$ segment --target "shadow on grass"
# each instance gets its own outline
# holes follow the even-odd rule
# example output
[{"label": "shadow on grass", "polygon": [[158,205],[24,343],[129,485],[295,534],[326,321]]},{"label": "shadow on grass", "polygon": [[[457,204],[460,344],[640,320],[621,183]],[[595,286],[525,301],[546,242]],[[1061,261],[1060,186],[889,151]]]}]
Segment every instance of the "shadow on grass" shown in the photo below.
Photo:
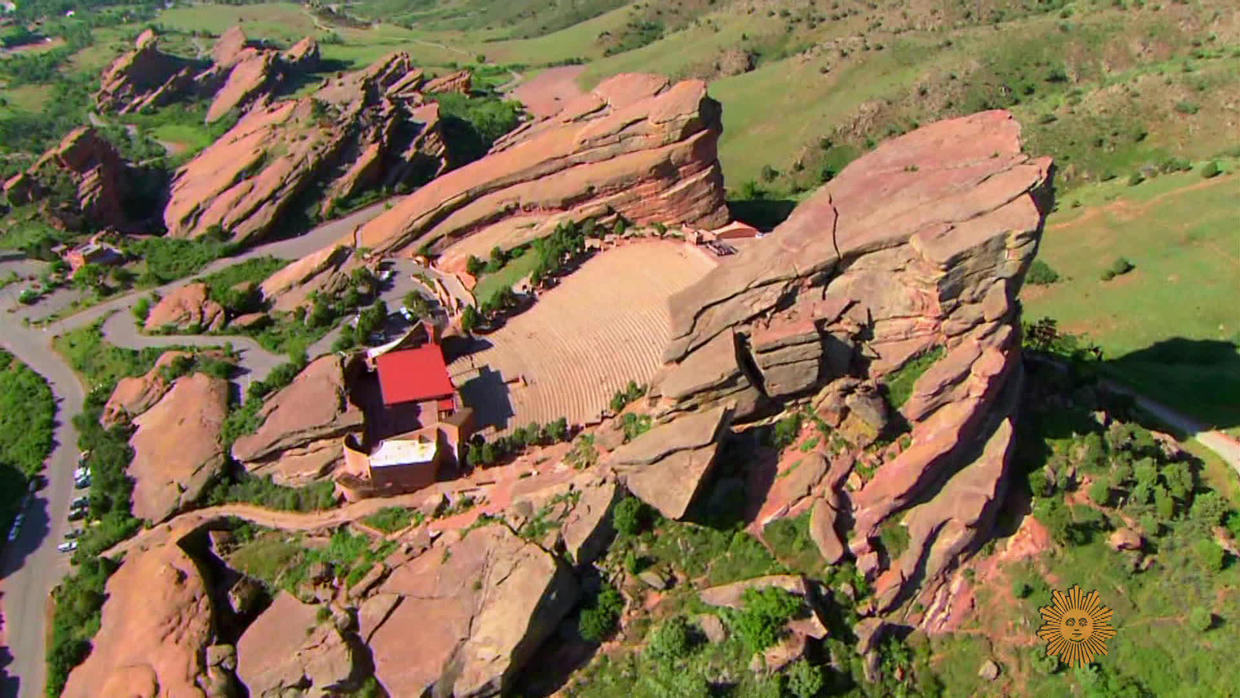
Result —
[{"label": "shadow on grass", "polygon": [[742,200],[728,200],[727,204],[731,218],[749,224],[764,232],[770,231],[785,220],[791,214],[797,203],[787,199],[750,198]]},{"label": "shadow on grass", "polygon": [[1231,341],[1172,338],[1115,358],[1105,359],[1102,366],[1104,374],[1130,387],[1140,394],[1199,420],[1216,429],[1240,428],[1240,346]]}]

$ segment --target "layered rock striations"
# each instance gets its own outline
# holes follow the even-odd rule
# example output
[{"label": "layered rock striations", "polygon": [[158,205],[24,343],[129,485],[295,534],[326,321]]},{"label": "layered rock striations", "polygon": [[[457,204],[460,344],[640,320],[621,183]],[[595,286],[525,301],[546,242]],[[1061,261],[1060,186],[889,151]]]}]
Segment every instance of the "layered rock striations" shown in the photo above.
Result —
[{"label": "layered rock striations", "polygon": [[311,96],[256,105],[228,132],[176,172],[163,220],[170,236],[196,237],[218,229],[238,241],[255,241],[272,233],[285,217],[300,212],[310,196],[321,202],[320,213],[328,214],[340,202],[368,189],[417,184],[440,173],[448,165],[447,147],[441,132],[438,104],[425,101],[421,92],[422,72],[413,67],[407,54],[397,52],[363,70],[329,78]]},{"label": "layered rock striations", "polygon": [[[1051,161],[1022,154],[1019,124],[1005,111],[992,111],[930,125],[885,143],[855,162],[803,204],[770,235],[671,299],[673,338],[664,354],[668,364],[652,382],[653,414],[671,432],[726,404],[739,422],[778,412],[794,401],[806,404],[852,448],[798,493],[812,510],[814,534],[829,560],[844,557],[844,540],[876,587],[876,613],[889,611],[918,590],[930,590],[987,531],[1005,484],[1013,397],[1020,384],[1017,293],[1035,253],[1049,198]],[[911,397],[892,415],[883,396],[888,379],[916,359],[938,359],[915,381]],[[912,543],[900,558],[887,561],[876,541],[883,526],[907,525]],[[880,452],[867,448],[883,434],[900,434],[899,422],[907,422],[908,437]],[[849,475],[855,459],[878,467],[872,476]]]},{"label": "layered rock striations", "polygon": [[211,61],[188,59],[163,52],[159,47],[157,34],[148,29],[139,36],[133,50],[119,56],[102,74],[100,88],[94,97],[99,108],[103,112],[132,113],[161,107],[175,102],[196,99],[210,99],[206,119],[208,123],[215,122],[234,110],[241,111],[274,95],[289,79],[316,69],[319,59],[318,44],[312,37],[306,37],[286,51],[253,44],[239,27],[232,27],[221,36],[211,53]]},{"label": "layered rock striations", "polygon": [[555,116],[527,123],[496,143],[489,155],[435,179],[408,196],[342,242],[384,252],[420,246],[444,255],[439,263],[449,269],[463,264],[469,253],[485,257],[494,246],[509,248],[549,233],[560,220],[621,215],[632,221],[713,226],[726,222],[723,183],[715,147],[722,128],[720,105],[707,95],[705,83],[690,80],[671,85],[666,78],[631,74],[614,77],[569,103]]},{"label": "layered rock striations", "polygon": [[42,200],[49,220],[60,227],[73,230],[111,228],[124,231],[132,230],[139,223],[130,213],[128,203],[134,193],[131,189],[132,168],[111,144],[92,127],[79,127],[67,134],[58,145],[40,157],[30,168],[12,177],[4,183],[4,193],[11,204],[20,205]]}]

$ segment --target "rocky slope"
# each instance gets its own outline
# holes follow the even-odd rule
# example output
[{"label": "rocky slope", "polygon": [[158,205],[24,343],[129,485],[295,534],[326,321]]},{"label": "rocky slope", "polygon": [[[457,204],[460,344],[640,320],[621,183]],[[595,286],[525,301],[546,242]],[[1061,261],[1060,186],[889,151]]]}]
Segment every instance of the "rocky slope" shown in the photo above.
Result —
[{"label": "rocky slope", "polygon": [[158,38],[153,30],[146,30],[136,40],[134,49],[120,56],[104,70],[95,99],[100,111],[123,113],[140,112],[187,100],[210,99],[206,119],[208,123],[217,121],[233,110],[244,111],[252,105],[265,101],[293,77],[316,69],[319,59],[317,42],[308,36],[286,51],[256,45],[247,38],[240,27],[232,27],[221,36],[214,48],[211,62],[184,58],[165,53],[158,47]]},{"label": "rocky slope", "polygon": [[407,54],[397,52],[360,71],[328,78],[311,96],[256,105],[228,132],[176,172],[164,218],[169,236],[196,237],[218,228],[237,241],[255,241],[272,233],[286,216],[300,214],[312,194],[322,214],[330,212],[337,202],[376,187],[417,184],[440,173],[448,164],[447,147],[441,135],[438,104],[425,102],[421,91],[423,72],[413,67]]},{"label": "rocky slope", "polygon": [[79,127],[67,134],[58,145],[40,157],[30,168],[12,177],[3,184],[4,193],[11,204],[18,205],[42,201],[47,220],[62,228],[72,230],[95,230],[109,228],[125,231],[132,230],[138,223],[127,208],[128,201],[133,193],[130,188],[131,168],[114,147],[91,127]]},{"label": "rocky slope", "polygon": [[181,351],[169,351],[162,354],[151,369],[141,376],[126,377],[119,380],[102,410],[101,423],[107,428],[129,421],[148,410],[158,402],[171,387],[170,382],[166,379],[164,370],[179,358],[192,356],[188,353]]},{"label": "rocky slope", "polygon": [[[1013,400],[1020,383],[1017,292],[1035,253],[1050,194],[1050,162],[1021,153],[1020,127],[1006,111],[991,111],[927,126],[885,143],[858,160],[801,205],[774,232],[672,299],[673,339],[664,353],[668,364],[652,383],[652,414],[664,424],[625,447],[642,449],[644,441],[682,432],[705,411],[727,406],[739,422],[780,411],[794,402],[808,407],[845,446],[831,446],[832,462],[799,488],[777,487],[771,492],[793,493],[776,510],[813,509],[814,527],[826,558],[840,559],[844,539],[860,568],[876,585],[875,613],[887,613],[916,593],[928,607],[939,582],[986,534],[1006,483]],[[916,379],[911,396],[894,416],[888,409],[885,384],[903,367],[919,359],[933,365]],[[908,550],[894,560],[877,541],[883,526],[906,525],[911,539]],[[872,445],[882,436],[896,437],[908,434],[880,451]],[[871,476],[853,470],[858,463],[876,469]]]},{"label": "rocky slope", "polygon": [[188,284],[176,289],[158,301],[150,310],[144,324],[144,329],[149,332],[166,328],[172,328],[180,330],[213,331],[222,328],[226,320],[226,310],[221,304],[209,298],[208,287],[204,282]]},{"label": "rocky slope", "polygon": [[440,263],[449,268],[462,264],[470,253],[484,257],[495,246],[508,248],[550,233],[558,221],[620,214],[633,221],[710,226],[726,222],[723,183],[715,148],[722,128],[720,105],[706,95],[706,85],[698,80],[671,84],[663,77],[630,74],[607,79],[591,92],[567,104],[558,115],[526,124],[499,141],[487,156],[431,181],[361,228],[357,235],[341,242],[383,252],[425,246],[444,255]]},{"label": "rocky slope", "polygon": [[286,387],[267,399],[259,413],[262,425],[257,432],[237,439],[232,448],[233,457],[255,475],[269,476],[280,485],[301,486],[327,475],[343,459],[342,440],[347,433],[361,433],[364,421],[363,412],[349,401],[349,374],[358,368],[337,354],[328,354],[312,362]]}]

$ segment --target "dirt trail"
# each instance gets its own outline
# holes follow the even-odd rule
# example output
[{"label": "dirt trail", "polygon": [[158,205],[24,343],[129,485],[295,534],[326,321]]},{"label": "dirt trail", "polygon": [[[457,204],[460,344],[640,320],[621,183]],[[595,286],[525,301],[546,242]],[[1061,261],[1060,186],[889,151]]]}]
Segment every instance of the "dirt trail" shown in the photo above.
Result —
[{"label": "dirt trail", "polygon": [[1090,222],[1104,213],[1122,213],[1130,217],[1135,217],[1142,214],[1168,198],[1189,192],[1209,188],[1231,180],[1224,175],[1203,180],[1159,194],[1145,201],[1137,203],[1125,198],[1120,198],[1104,205],[1090,207],[1081,215],[1070,220],[1047,226],[1047,230],[1063,230]]}]

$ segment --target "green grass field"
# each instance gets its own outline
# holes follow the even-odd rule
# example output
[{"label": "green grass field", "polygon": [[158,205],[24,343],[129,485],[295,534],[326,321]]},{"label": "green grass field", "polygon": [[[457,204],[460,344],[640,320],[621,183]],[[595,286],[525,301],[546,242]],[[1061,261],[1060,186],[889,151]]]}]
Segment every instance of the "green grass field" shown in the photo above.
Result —
[{"label": "green grass field", "polygon": [[473,290],[477,306],[482,306],[505,288],[510,288],[518,281],[532,272],[538,262],[538,256],[534,249],[529,249],[520,256],[511,260],[497,272],[483,275]]},{"label": "green grass field", "polygon": [[[1135,186],[1113,182],[1084,189],[1060,202],[1061,210],[1049,217],[1039,256],[1062,277],[1053,286],[1026,286],[1022,296],[1026,318],[1052,317],[1067,331],[1083,334],[1103,348],[1108,372],[1144,394],[1221,428],[1240,434],[1240,322],[1234,302],[1240,289],[1240,229],[1236,225],[1236,203],[1240,194],[1240,176],[1229,174],[1204,180],[1199,167],[1192,172],[1162,176]],[[1106,282],[1099,275],[1119,255],[1134,263],[1135,270]],[[1071,209],[1071,200],[1094,201],[1092,206]]]}]

